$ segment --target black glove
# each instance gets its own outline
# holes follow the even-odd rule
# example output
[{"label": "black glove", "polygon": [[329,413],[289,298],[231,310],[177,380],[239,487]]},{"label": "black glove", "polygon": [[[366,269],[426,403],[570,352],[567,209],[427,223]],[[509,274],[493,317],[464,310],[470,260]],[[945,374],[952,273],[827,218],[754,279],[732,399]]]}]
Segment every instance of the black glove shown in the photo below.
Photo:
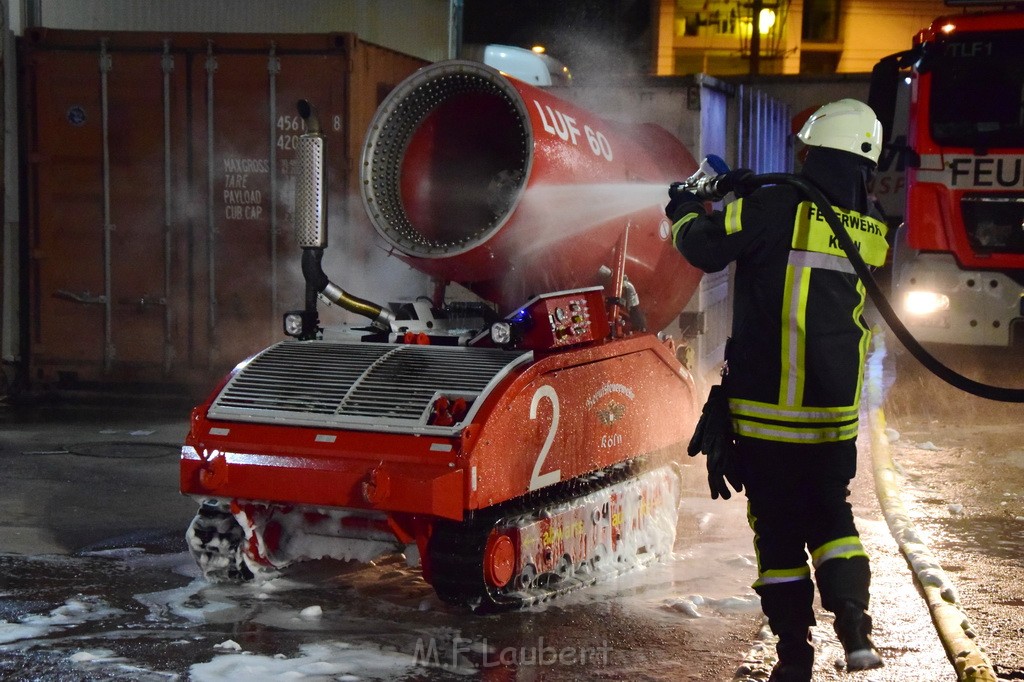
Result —
[{"label": "black glove", "polygon": [[752,192],[757,186],[753,181],[755,174],[749,169],[742,168],[729,171],[717,177],[716,182],[716,187],[717,193],[723,196],[731,192],[738,197],[744,196]]},{"label": "black glove", "polygon": [[669,188],[669,194],[670,200],[665,208],[665,214],[673,224],[689,213],[696,212],[704,213],[704,207],[702,202],[694,193],[679,188],[679,183],[673,183]]},{"label": "black glove", "polygon": [[708,481],[712,499],[716,499],[720,496],[726,500],[730,499],[731,493],[726,481],[738,492],[742,491],[742,483],[739,475],[733,434],[727,396],[720,385],[715,385],[710,390],[708,399],[703,408],[702,413],[687,449],[687,454],[692,457],[703,451],[707,456]]}]

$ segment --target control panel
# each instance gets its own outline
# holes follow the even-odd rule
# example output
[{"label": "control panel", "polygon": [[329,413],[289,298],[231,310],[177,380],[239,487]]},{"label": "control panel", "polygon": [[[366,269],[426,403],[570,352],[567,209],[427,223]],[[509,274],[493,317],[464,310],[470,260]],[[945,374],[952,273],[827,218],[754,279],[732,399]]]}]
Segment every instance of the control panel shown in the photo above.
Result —
[{"label": "control panel", "polygon": [[522,345],[531,348],[559,348],[599,340],[608,336],[610,329],[605,308],[603,286],[584,289],[547,293],[530,300],[517,315],[525,322]]}]

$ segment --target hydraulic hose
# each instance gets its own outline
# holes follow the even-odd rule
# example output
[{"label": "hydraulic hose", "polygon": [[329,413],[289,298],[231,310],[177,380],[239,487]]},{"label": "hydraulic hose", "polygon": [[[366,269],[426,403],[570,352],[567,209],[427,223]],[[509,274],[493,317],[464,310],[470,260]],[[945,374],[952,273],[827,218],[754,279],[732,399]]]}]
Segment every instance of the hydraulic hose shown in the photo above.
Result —
[{"label": "hydraulic hose", "polygon": [[373,326],[383,331],[388,331],[394,318],[393,313],[370,301],[357,297],[334,285],[323,271],[322,266],[323,248],[303,248],[302,259],[302,269],[306,284],[306,311],[315,315],[318,295],[323,295],[325,299],[349,311],[370,318]]},{"label": "hydraulic hose", "polygon": [[1024,389],[995,386],[979,382],[962,375],[941,362],[920,344],[899,318],[874,278],[870,269],[861,256],[856,246],[825,196],[817,187],[797,176],[786,173],[767,173],[743,179],[743,188],[774,184],[784,184],[792,186],[813,202],[824,217],[876,307],[895,335],[911,354],[916,359],[927,369],[944,381],[958,389],[979,397],[999,401],[1017,403],[1024,403]]}]

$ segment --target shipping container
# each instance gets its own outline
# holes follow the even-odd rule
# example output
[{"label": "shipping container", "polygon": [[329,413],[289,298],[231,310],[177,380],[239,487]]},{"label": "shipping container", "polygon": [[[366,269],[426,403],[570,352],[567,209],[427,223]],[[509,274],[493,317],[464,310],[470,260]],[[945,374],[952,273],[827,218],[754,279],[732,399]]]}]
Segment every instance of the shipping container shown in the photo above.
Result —
[{"label": "shipping container", "polygon": [[275,0],[184,0],[162,1],[116,0],[31,0],[23,10],[29,28],[41,28],[97,31],[308,34],[313,33],[354,33],[369,42],[433,61],[454,56],[455,27],[461,16],[463,0]]},{"label": "shipping container", "polygon": [[23,237],[26,243],[28,303],[21,323],[27,326],[29,378],[38,386],[130,383],[201,385],[281,337],[281,315],[302,303],[302,286],[291,222],[291,196],[295,141],[304,129],[295,105],[303,97],[315,105],[327,136],[332,213],[348,230],[372,233],[357,199],[357,160],[370,119],[384,95],[425,61],[359,40],[354,34],[156,34],[35,29],[19,41],[19,95],[22,112],[24,178]]}]

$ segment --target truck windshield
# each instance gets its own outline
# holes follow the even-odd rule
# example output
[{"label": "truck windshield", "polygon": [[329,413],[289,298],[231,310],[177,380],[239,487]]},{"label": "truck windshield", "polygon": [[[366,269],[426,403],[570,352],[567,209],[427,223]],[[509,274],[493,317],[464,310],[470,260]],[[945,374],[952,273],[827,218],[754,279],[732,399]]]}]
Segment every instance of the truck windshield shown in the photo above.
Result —
[{"label": "truck windshield", "polygon": [[926,57],[932,76],[930,115],[932,137],[938,144],[977,148],[1002,147],[1024,147],[1024,31],[1001,31],[994,33],[962,34],[931,47],[935,51]]}]

